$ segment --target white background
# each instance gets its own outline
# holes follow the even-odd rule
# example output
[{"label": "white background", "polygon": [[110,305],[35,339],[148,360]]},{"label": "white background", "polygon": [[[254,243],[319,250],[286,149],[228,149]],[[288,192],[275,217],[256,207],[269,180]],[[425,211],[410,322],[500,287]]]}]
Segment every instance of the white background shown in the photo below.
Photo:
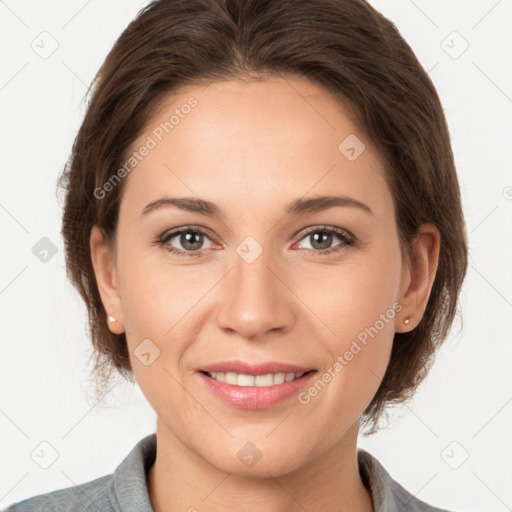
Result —
[{"label": "white background", "polygon": [[[145,2],[72,0],[47,2],[0,0],[0,33],[3,59],[0,71],[1,151],[0,223],[1,227],[0,301],[2,350],[0,360],[1,397],[0,406],[0,508],[34,495],[82,483],[112,472],[140,438],[155,430],[155,416],[138,388],[120,381],[102,401],[94,402],[86,361],[90,352],[84,303],[65,278],[63,245],[60,234],[61,210],[55,191],[56,180],[65,163],[84,111],[83,97],[97,70],[117,37]],[[429,376],[410,403],[391,411],[390,427],[367,439],[362,438],[359,445],[373,453],[397,481],[422,500],[450,510],[500,512],[512,509],[511,431],[512,419],[511,333],[512,297],[512,0],[472,0],[371,0],[372,4],[395,23],[435,82],[447,116],[461,186],[470,242],[470,266],[461,297],[462,322],[458,319]],[[60,456],[47,470],[38,467],[30,454],[42,441],[50,442]],[[44,264],[32,252],[33,245],[46,236],[57,246],[57,254]],[[51,56],[43,60],[32,48],[46,30],[59,46]],[[464,39],[470,46],[457,58],[453,58],[463,49]]]}]

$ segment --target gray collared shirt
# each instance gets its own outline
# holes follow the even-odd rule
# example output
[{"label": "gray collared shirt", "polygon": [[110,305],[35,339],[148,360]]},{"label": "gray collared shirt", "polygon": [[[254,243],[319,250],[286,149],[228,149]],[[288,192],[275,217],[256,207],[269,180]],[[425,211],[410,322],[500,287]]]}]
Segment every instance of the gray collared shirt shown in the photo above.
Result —
[{"label": "gray collared shirt", "polygon": [[[35,496],[9,506],[3,512],[153,512],[149,498],[146,479],[148,471],[156,457],[156,434],[152,433],[140,440],[113,473],[79,485]],[[375,457],[359,447],[357,451],[360,472],[363,482],[369,490],[372,497],[374,512],[450,512],[444,509],[435,508],[416,498],[395,481]]]}]

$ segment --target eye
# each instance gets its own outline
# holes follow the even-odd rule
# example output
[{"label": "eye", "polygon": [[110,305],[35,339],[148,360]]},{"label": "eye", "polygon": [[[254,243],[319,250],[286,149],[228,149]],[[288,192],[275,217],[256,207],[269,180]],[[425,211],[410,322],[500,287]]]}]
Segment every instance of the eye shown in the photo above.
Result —
[{"label": "eye", "polygon": [[[173,230],[165,232],[157,238],[156,242],[167,251],[178,256],[193,257],[198,257],[202,255],[205,250],[212,248],[212,244],[208,230],[199,226],[184,226]],[[305,248],[306,252],[315,255],[323,256],[336,252],[340,252],[355,244],[355,237],[341,228],[322,226],[309,227],[302,234],[301,240],[309,240],[311,248]],[[331,245],[336,238],[342,242],[332,248]],[[205,239],[209,241],[209,245],[204,246]],[[179,244],[181,248],[174,247],[174,244]]]},{"label": "eye", "polygon": [[[325,226],[321,227],[316,227],[308,228],[300,240],[309,240],[311,248],[306,248],[306,252],[318,255],[325,255],[334,252],[339,252],[343,250],[348,246],[354,245],[355,241],[355,237],[344,230],[334,227],[329,227]],[[330,246],[336,238],[337,238],[343,242],[334,247]]]},{"label": "eye", "polygon": [[[201,255],[204,250],[211,248],[211,246],[204,247],[204,243],[205,239],[211,241],[207,234],[207,230],[200,227],[185,226],[174,230],[170,232],[166,232],[159,237],[157,241],[164,249],[171,253],[181,256],[186,256],[193,257]],[[172,243],[181,245],[182,249],[174,247],[170,244],[175,238],[176,240]]]}]

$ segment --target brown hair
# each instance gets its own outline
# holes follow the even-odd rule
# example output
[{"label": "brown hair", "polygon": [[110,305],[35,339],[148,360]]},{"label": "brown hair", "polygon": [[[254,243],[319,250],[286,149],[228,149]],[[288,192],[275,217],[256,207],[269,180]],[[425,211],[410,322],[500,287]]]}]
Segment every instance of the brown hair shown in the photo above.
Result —
[{"label": "brown hair", "polygon": [[362,130],[378,149],[385,165],[386,178],[393,196],[401,249],[409,257],[420,224],[429,222],[437,226],[441,235],[439,265],[424,316],[412,332],[395,334],[390,362],[381,384],[361,418],[362,424],[373,427],[368,434],[376,431],[377,421],[387,404],[408,399],[430,369],[434,354],[447,336],[456,312],[458,297],[467,268],[467,241],[459,188],[446,120],[434,86],[409,46],[392,23],[363,0],[158,0],[144,7],[117,40],[91,85],[87,112],[74,142],[72,153],[58,183],[65,191],[62,233],[64,238],[68,276],[87,304],[94,353],[96,381],[108,381],[114,369],[133,381],[125,334],[113,334],[109,329],[93,271],[89,243],[92,225],[101,226],[108,240],[114,240],[124,179],[102,199],[97,199],[94,191],[108,181],[123,164],[130,148],[162,100],[182,86],[200,84],[228,79],[253,80],[282,74],[305,77],[327,90],[349,106]]}]

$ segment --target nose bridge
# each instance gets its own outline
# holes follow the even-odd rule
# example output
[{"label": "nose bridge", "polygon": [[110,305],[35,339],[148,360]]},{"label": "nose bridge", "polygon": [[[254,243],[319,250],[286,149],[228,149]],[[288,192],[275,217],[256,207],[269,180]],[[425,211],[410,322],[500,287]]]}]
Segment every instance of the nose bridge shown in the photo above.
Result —
[{"label": "nose bridge", "polygon": [[222,327],[238,331],[241,336],[248,338],[252,338],[260,336],[270,329],[282,328],[291,319],[286,288],[275,274],[279,264],[274,257],[274,253],[271,248],[265,248],[252,237],[247,237],[236,248],[233,257],[233,270],[229,273],[229,277],[224,284],[225,288],[219,322]]},{"label": "nose bridge", "polygon": [[251,237],[249,237],[236,247],[236,256],[234,262],[235,267],[233,277],[237,286],[241,293],[245,289],[252,292],[252,296],[260,295],[260,298],[266,298],[265,295],[269,294],[270,288],[272,286],[270,277],[273,275],[269,268],[274,265],[272,251],[270,247],[265,248],[257,242]]}]

